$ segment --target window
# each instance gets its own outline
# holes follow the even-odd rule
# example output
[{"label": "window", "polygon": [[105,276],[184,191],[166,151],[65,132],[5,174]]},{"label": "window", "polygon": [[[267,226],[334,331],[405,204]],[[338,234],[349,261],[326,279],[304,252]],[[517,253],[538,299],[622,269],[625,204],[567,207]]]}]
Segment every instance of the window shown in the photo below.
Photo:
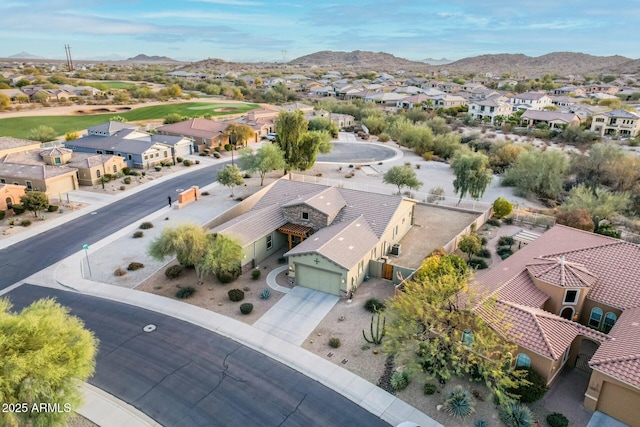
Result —
[{"label": "window", "polygon": [[603,312],[600,308],[596,307],[594,307],[591,311],[590,318],[588,324],[590,327],[598,329],[600,325],[602,318]]},{"label": "window", "polygon": [[103,154],[103,151],[101,150],[96,150],[96,153],[99,154]]},{"label": "window", "polygon": [[54,159],[54,163],[57,164],[61,164],[61,160],[60,157],[55,157]]},{"label": "window", "polygon": [[[128,160],[132,160],[132,155],[130,154],[128,155],[127,156]],[[146,156],[145,157],[146,159]]]},{"label": "window", "polygon": [[605,333],[609,333],[612,328],[615,324],[617,320],[617,316],[613,313],[609,312],[605,315],[604,321],[603,330]]},{"label": "window", "polygon": [[528,355],[521,353],[517,355],[516,362],[516,368],[522,367],[525,368],[529,368],[530,366],[531,361]]},{"label": "window", "polygon": [[27,190],[33,190],[33,186],[31,181],[25,181],[25,184],[27,188]]},{"label": "window", "polygon": [[564,300],[564,304],[576,304],[578,299],[579,291],[577,290],[566,290],[565,293]]},{"label": "window", "polygon": [[0,183],[5,184],[6,182],[6,180],[4,179],[0,179]]},{"label": "window", "polygon": [[272,248],[272,235],[267,235],[266,238],[266,249],[269,250]]},{"label": "window", "polygon": [[114,153],[114,151],[108,150],[107,151],[106,149],[105,154],[109,155],[113,155]]},{"label": "window", "polygon": [[309,218],[309,212],[302,212],[301,217],[303,218],[301,219],[308,220]]},{"label": "window", "polygon": [[462,340],[463,345],[468,346],[470,346],[473,342],[473,334],[471,330],[467,329],[466,328],[463,332],[461,342]]},{"label": "window", "polygon": [[101,173],[100,170],[96,170],[96,175],[99,179],[101,177]]}]

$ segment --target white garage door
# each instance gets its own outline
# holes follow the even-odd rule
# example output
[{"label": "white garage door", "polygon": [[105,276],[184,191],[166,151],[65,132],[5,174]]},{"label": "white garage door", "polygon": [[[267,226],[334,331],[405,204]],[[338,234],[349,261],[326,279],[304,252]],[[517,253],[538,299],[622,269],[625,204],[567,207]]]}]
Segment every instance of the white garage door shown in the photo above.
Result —
[{"label": "white garage door", "polygon": [[305,265],[296,263],[295,266],[297,285],[339,296],[340,294],[340,274],[333,272]]}]

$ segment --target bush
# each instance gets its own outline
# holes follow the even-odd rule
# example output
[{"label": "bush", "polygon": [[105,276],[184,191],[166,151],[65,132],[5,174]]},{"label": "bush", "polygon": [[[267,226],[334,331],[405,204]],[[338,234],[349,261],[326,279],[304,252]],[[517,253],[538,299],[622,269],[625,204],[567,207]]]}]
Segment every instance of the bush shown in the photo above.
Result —
[{"label": "bush", "polygon": [[252,270],[251,275],[252,279],[255,280],[259,279],[261,275],[261,271],[257,269],[253,269],[255,270]]},{"label": "bush", "polygon": [[144,268],[144,264],[137,262],[132,262],[128,265],[127,270],[131,271],[135,271]]},{"label": "bush", "polygon": [[196,293],[196,289],[194,287],[188,286],[187,287],[183,287],[178,290],[175,295],[177,298],[181,299],[185,299],[189,298],[195,294]]},{"label": "bush", "polygon": [[114,272],[114,275],[118,277],[119,277],[123,276],[127,274],[126,271],[121,268],[117,268]]},{"label": "bush", "polygon": [[165,271],[165,276],[170,279],[174,279],[179,277],[182,273],[184,268],[182,265],[179,264],[168,267]]},{"label": "bush", "polygon": [[132,171],[130,167],[124,167],[122,170],[122,172],[126,175],[130,175],[133,173],[131,173]]},{"label": "bush", "polygon": [[507,200],[501,197],[499,197],[494,201],[493,206],[494,216],[499,219],[504,217],[510,214],[513,209],[513,205]]},{"label": "bush", "polygon": [[26,210],[21,204],[14,204],[13,206],[12,204],[12,209],[14,213],[14,214],[19,215],[23,214]]},{"label": "bush", "polygon": [[216,271],[216,276],[219,281],[224,284],[230,283],[237,279],[240,274],[240,270],[238,267],[237,269],[231,270],[230,271],[226,270],[221,270],[217,272]]},{"label": "bush", "polygon": [[47,208],[48,212],[57,212],[59,210],[59,206],[55,205],[49,205],[48,210]]},{"label": "bush", "polygon": [[330,338],[328,343],[330,347],[334,348],[338,348],[341,346],[341,342],[339,338],[335,337],[331,337],[333,338]]},{"label": "bush", "polygon": [[482,248],[481,250],[476,253],[476,255],[482,258],[491,258],[491,254],[490,250],[486,248]]},{"label": "bush", "polygon": [[401,372],[397,372],[393,374],[390,381],[392,387],[395,391],[399,391],[407,388],[410,382],[408,373],[405,371]]},{"label": "bush", "polygon": [[487,263],[484,259],[478,258],[473,258],[467,262],[468,266],[475,269],[485,269],[488,267]]},{"label": "bush", "polygon": [[497,226],[498,228],[501,224],[501,222],[499,219],[495,218],[491,218],[487,220],[487,224],[493,226]]},{"label": "bush", "polygon": [[381,311],[385,309],[385,304],[381,301],[375,298],[371,298],[366,301],[365,305],[365,309],[373,313],[375,313]]},{"label": "bush", "polygon": [[243,291],[239,289],[230,289],[232,290],[228,291],[228,296],[230,300],[234,302],[238,302],[243,300],[245,295]]},{"label": "bush", "polygon": [[511,217],[506,217],[508,218],[503,218],[503,222],[508,225],[512,225],[514,221],[515,220]]},{"label": "bush", "polygon": [[135,233],[134,231],[133,238],[142,238],[144,234],[142,231],[136,231]]},{"label": "bush", "polygon": [[504,257],[503,259],[513,254],[513,251],[508,247],[504,246],[500,246],[496,249],[496,253],[501,257],[505,256]]},{"label": "bush", "polygon": [[153,224],[150,222],[144,222],[140,224],[139,228],[143,230],[149,229],[153,228]]},{"label": "bush", "polygon": [[465,390],[460,386],[456,386],[449,394],[442,408],[448,413],[456,418],[465,418],[475,411],[474,403],[471,399],[470,393]]},{"label": "bush", "polygon": [[177,163],[182,163],[184,159],[181,157],[177,157],[176,159]]},{"label": "bush", "polygon": [[200,164],[200,160],[195,159],[197,160],[194,161],[196,165],[199,165]]},{"label": "bush", "polygon": [[501,236],[498,241],[498,246],[507,246],[510,248],[512,244],[513,246],[514,240],[514,238],[510,236]]},{"label": "bush", "polygon": [[155,171],[160,172],[162,170],[162,166],[161,165],[157,165],[155,166],[154,167]]},{"label": "bush", "polygon": [[31,225],[33,223],[30,220],[26,219],[24,220],[22,220],[20,224],[24,227],[27,227]]},{"label": "bush", "polygon": [[532,403],[542,398],[547,391],[546,383],[545,379],[534,370],[530,368],[526,368],[526,374],[523,378],[531,384],[526,385],[522,385],[516,389],[510,389],[509,391],[513,394],[519,396],[518,400],[522,403]]},{"label": "bush", "polygon": [[253,304],[249,303],[244,303],[240,305],[240,310],[243,315],[247,315],[251,313],[253,309]]},{"label": "bush", "polygon": [[509,402],[499,408],[499,415],[502,422],[508,427],[532,427],[534,420],[532,411],[527,406],[514,402]]},{"label": "bush", "polygon": [[122,191],[126,190],[126,188],[123,184],[123,186],[121,186],[118,188]]},{"label": "bush", "polygon": [[131,184],[131,177],[128,176],[123,179],[124,184]]},{"label": "bush", "polygon": [[425,395],[432,395],[436,392],[437,388],[435,384],[431,383],[426,383],[423,388],[423,391]]},{"label": "bush", "polygon": [[199,156],[204,157],[208,156],[208,153],[202,152],[201,153],[200,151]]},{"label": "bush", "polygon": [[384,132],[379,135],[378,140],[381,142],[388,142],[390,139],[390,135],[387,133]]},{"label": "bush", "polygon": [[218,152],[214,152],[213,154],[214,158],[219,159],[221,158],[221,156]]},{"label": "bush", "polygon": [[268,288],[264,288],[260,295],[260,298],[265,300],[269,298],[270,296],[270,290]]},{"label": "bush", "polygon": [[550,414],[546,417],[547,423],[548,423],[550,427],[568,427],[569,423],[569,420],[564,415],[560,413],[555,412],[551,414]]},{"label": "bush", "polygon": [[186,159],[182,161],[183,165],[188,167],[191,166],[192,166],[193,162],[190,160]]}]

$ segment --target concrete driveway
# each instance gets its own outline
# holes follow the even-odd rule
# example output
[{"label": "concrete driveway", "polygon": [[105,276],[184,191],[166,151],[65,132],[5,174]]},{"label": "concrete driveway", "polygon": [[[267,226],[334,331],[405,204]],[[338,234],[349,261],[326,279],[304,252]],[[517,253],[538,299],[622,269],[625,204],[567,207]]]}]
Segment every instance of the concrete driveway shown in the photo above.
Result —
[{"label": "concrete driveway", "polygon": [[338,301],[339,297],[300,286],[296,286],[275,304],[272,308],[253,324],[254,327],[296,345],[300,345],[316,327],[329,312]]}]

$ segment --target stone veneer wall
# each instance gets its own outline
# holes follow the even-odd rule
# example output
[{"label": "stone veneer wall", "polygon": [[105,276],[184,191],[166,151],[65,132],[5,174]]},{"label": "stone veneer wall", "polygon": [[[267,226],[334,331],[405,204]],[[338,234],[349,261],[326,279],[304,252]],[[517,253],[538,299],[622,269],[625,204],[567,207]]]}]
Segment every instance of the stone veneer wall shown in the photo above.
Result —
[{"label": "stone veneer wall", "polygon": [[[328,226],[328,217],[327,215],[304,204],[292,206],[283,208],[284,215],[287,221],[294,224],[312,227],[314,232],[320,229]],[[308,212],[309,216],[309,220],[304,220],[302,217],[302,212]]]}]

